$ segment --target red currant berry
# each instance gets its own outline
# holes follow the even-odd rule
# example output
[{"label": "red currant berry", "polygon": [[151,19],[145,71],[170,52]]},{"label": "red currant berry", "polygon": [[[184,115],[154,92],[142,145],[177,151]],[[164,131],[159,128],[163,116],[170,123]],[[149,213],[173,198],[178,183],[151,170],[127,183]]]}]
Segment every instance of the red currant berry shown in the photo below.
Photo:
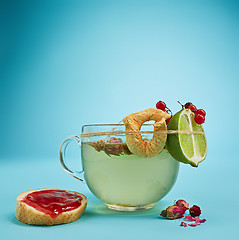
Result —
[{"label": "red currant berry", "polygon": [[170,118],[166,119],[166,123],[168,126],[169,121],[171,120],[172,116]]},{"label": "red currant berry", "polygon": [[196,114],[199,114],[204,116],[205,117],[206,116],[206,112],[202,109],[198,109],[196,112]]},{"label": "red currant berry", "polygon": [[197,124],[201,124],[205,122],[205,117],[203,115],[199,114],[195,114],[195,118],[194,119]]},{"label": "red currant berry", "polygon": [[190,107],[188,106],[192,104],[191,102],[187,102],[184,106],[186,108]]},{"label": "red currant berry", "polygon": [[192,104],[191,103],[188,107],[188,110],[189,108],[192,112],[196,112],[197,110],[196,106]]},{"label": "red currant berry", "polygon": [[156,108],[161,110],[165,110],[166,106],[166,105],[163,101],[159,101],[158,103],[157,101]]}]

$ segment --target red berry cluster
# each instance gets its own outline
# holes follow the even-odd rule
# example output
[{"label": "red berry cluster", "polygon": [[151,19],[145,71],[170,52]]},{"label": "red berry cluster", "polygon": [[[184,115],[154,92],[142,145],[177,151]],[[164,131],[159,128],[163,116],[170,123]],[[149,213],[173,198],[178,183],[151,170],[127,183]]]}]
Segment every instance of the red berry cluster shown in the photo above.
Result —
[{"label": "red berry cluster", "polygon": [[[179,104],[184,108],[190,109],[195,115],[194,119],[197,124],[203,124],[205,121],[206,112],[202,109],[197,109],[195,105],[194,106],[191,102],[187,102],[187,103],[183,105],[178,101]],[[172,113],[170,109],[166,106],[165,102],[161,101],[158,101],[156,104],[156,108],[168,113],[171,115],[171,117],[166,120],[166,124],[168,124],[171,118],[172,118]]]},{"label": "red berry cluster", "polygon": [[167,125],[172,117],[172,113],[170,109],[166,106],[165,102],[161,101],[159,101],[158,103],[157,101],[156,108],[168,113],[170,112],[171,117],[167,119],[166,118],[166,123]]},{"label": "red berry cluster", "polygon": [[185,105],[181,105],[184,107],[190,109],[193,113],[194,111],[195,116],[194,119],[197,124],[203,124],[205,121],[206,112],[202,109],[197,109],[195,105],[194,106],[191,102],[187,102]]}]

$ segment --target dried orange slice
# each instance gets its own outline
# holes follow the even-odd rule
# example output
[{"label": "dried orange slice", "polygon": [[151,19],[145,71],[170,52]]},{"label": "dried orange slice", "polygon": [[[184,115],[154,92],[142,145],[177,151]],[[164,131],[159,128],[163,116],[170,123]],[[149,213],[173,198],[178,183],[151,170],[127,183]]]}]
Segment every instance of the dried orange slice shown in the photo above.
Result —
[{"label": "dried orange slice", "polygon": [[134,154],[140,157],[150,158],[156,155],[162,151],[165,145],[167,138],[167,133],[155,133],[158,131],[166,131],[167,129],[165,120],[171,116],[169,114],[159,109],[150,108],[145,110],[138,112],[130,114],[123,119],[126,131],[140,131],[142,125],[146,122],[151,120],[155,121],[154,128],[154,133],[152,138],[149,142],[145,142],[142,138],[141,134],[136,133],[134,134],[126,134],[126,143],[130,151]]}]

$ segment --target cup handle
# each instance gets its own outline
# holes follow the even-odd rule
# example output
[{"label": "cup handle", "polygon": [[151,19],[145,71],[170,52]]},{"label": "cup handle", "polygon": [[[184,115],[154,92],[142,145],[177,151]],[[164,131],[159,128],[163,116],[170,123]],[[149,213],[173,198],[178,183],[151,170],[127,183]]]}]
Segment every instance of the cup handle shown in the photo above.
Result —
[{"label": "cup handle", "polygon": [[73,171],[68,168],[65,163],[65,160],[66,150],[69,144],[70,143],[76,140],[80,147],[81,148],[80,142],[80,138],[78,136],[74,135],[66,138],[63,142],[60,147],[59,156],[61,164],[64,170],[69,174],[75,178],[83,182],[85,182],[86,181],[81,178],[83,171],[77,172],[78,171]]}]

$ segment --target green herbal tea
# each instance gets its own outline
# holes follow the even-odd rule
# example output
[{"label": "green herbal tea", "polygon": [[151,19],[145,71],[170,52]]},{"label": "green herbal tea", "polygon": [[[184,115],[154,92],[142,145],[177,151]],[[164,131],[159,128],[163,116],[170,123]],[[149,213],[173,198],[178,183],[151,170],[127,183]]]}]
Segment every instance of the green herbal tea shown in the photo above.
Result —
[{"label": "green herbal tea", "polygon": [[165,149],[159,154],[151,158],[144,158],[133,155],[128,149],[126,143],[109,143],[105,144],[103,141],[99,144],[94,143],[96,142],[82,144],[82,162],[85,176],[88,186],[94,195],[107,204],[116,205],[137,206],[155,203],[165,196],[172,187],[177,177],[179,164]]}]

